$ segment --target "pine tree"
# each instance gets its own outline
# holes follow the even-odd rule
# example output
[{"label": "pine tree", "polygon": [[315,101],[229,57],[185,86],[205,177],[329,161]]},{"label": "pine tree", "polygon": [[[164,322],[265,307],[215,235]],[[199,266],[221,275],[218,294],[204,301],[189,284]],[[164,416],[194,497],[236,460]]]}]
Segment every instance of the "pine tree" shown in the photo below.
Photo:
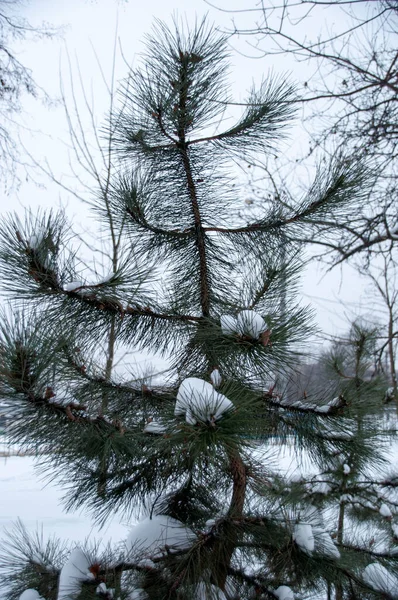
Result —
[{"label": "pine tree", "polygon": [[[121,111],[112,117],[117,172],[104,205],[100,196],[93,204],[101,224],[112,222],[122,234],[119,267],[102,281],[81,272],[70,228],[61,214],[29,215],[23,223],[13,216],[1,226],[0,268],[2,282],[10,300],[1,329],[0,389],[9,406],[12,439],[28,448],[39,448],[39,466],[60,478],[67,491],[67,508],[87,506],[101,523],[115,510],[123,510],[135,523],[122,547],[99,552],[90,547],[66,549],[54,541],[33,540],[20,525],[5,543],[1,566],[9,599],[113,598],[155,599],[324,598],[329,585],[343,585],[352,598],[386,598],[363,575],[363,566],[375,561],[366,551],[354,550],[330,537],[307,493],[280,475],[270,456],[269,441],[294,442],[297,454],[308,452],[321,471],[329,466],[331,455],[356,456],[358,471],[379,457],[379,440],[367,423],[359,432],[355,394],[332,395],[327,388],[309,397],[288,398],[284,387],[312,330],[309,311],[299,306],[294,291],[299,264],[295,233],[305,231],[311,239],[312,218],[347,219],[352,201],[366,197],[369,181],[362,167],[343,159],[322,166],[308,193],[291,209],[279,205],[251,224],[238,221],[236,167],[259,153],[273,153],[294,113],[294,89],[275,77],[252,91],[241,119],[220,133],[228,103],[226,40],[202,22],[190,31],[157,24],[141,68],[132,73],[121,92]],[[111,330],[120,347],[143,349],[168,358],[169,370],[151,381],[114,372],[105,376],[102,344]],[[388,555],[386,565],[394,571],[394,557]]]},{"label": "pine tree", "polygon": [[[314,508],[314,515],[319,523],[328,522],[337,545],[332,542],[330,537],[325,538],[325,551],[340,559],[342,549],[355,554],[364,571],[364,578],[373,587],[393,598],[397,593],[397,579],[393,574],[397,527],[393,520],[396,504],[397,472],[392,472],[385,457],[379,462],[373,461],[369,463],[362,455],[351,448],[348,453],[338,452],[331,453],[321,472],[316,473],[310,478],[303,477],[295,481],[294,485]],[[321,357],[316,370],[317,380],[309,379],[306,383],[307,391],[313,395],[319,394],[319,385],[327,386],[331,395],[339,395],[344,402],[350,404],[352,417],[356,412],[356,425],[347,429],[346,433],[355,445],[355,438],[360,439],[364,431],[369,435],[373,434],[382,444],[388,440],[388,423],[382,422],[385,416],[382,409],[388,387],[388,380],[377,368],[377,345],[379,334],[377,328],[366,326],[357,320],[352,325],[347,336],[334,341],[330,350]],[[336,582],[328,588],[329,596],[341,600],[353,597],[352,582],[348,580]],[[336,595],[330,596],[333,587]],[[381,567],[376,563],[382,558]]]}]

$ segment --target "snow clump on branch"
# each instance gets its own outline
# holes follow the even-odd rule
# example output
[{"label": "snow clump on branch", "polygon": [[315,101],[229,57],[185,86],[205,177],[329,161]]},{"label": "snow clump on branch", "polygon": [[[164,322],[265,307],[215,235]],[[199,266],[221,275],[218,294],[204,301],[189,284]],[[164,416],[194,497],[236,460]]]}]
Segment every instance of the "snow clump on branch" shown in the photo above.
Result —
[{"label": "snow clump on branch", "polygon": [[228,335],[233,335],[235,334],[248,336],[254,339],[258,339],[260,335],[269,329],[263,317],[254,311],[250,310],[243,310],[235,317],[231,315],[221,315],[220,322],[223,334]]},{"label": "snow clump on branch", "polygon": [[223,395],[215,390],[211,384],[198,378],[192,377],[184,380],[179,387],[174,414],[177,416],[181,415],[185,415],[187,423],[194,425],[199,421],[204,422],[214,422],[218,420],[228,411],[232,410],[234,407],[233,403]]},{"label": "snow clump on branch", "polygon": [[367,585],[368,585],[376,591],[389,594],[395,598],[398,598],[398,581],[397,577],[393,575],[382,565],[378,563],[371,563],[363,570],[363,579]]},{"label": "snow clump on branch", "polygon": [[59,586],[57,600],[68,599],[72,596],[79,594],[81,591],[81,583],[93,578],[92,574],[89,571],[90,563],[85,553],[81,549],[77,548],[71,552],[68,560],[62,568],[59,579]]},{"label": "snow clump on branch", "polygon": [[64,291],[67,292],[72,292],[81,291],[81,288],[85,288],[85,284],[81,281],[72,281],[70,282],[65,284],[64,287]]},{"label": "snow clump on branch", "polygon": [[290,587],[283,585],[277,588],[273,593],[279,600],[294,600],[294,596],[293,592]]},{"label": "snow clump on branch", "polygon": [[217,368],[214,368],[214,369],[210,375],[210,378],[214,387],[216,388],[220,386],[222,382],[222,378],[220,372]]},{"label": "snow clump on branch", "polygon": [[34,589],[27,589],[20,595],[19,600],[43,600],[39,593]]},{"label": "snow clump on branch", "polygon": [[153,559],[162,557],[167,552],[177,552],[188,548],[195,542],[197,538],[195,533],[181,522],[171,517],[164,515],[154,515],[152,519],[148,517],[135,525],[126,540],[126,545],[128,552],[139,553],[140,557]]},{"label": "snow clump on branch", "polygon": [[311,554],[315,547],[313,531],[311,525],[307,523],[298,523],[294,526],[293,535],[293,539],[298,546],[305,552],[308,554]]}]

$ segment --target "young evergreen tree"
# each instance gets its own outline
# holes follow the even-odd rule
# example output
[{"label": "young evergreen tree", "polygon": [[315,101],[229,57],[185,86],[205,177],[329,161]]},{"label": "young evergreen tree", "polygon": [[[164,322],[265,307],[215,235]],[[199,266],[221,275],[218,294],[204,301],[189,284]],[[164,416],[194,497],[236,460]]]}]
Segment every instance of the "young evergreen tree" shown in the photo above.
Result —
[{"label": "young evergreen tree", "polygon": [[[282,80],[265,81],[250,97],[242,117],[234,125],[220,132],[229,98],[226,82],[227,42],[202,22],[189,32],[158,24],[149,40],[143,67],[131,74],[122,92],[122,108],[117,117],[117,136],[113,133],[119,164],[105,207],[100,196],[95,204],[101,223],[110,223],[123,232],[118,270],[104,280],[82,277],[68,227],[61,215],[29,216],[24,224],[12,217],[1,226],[1,279],[11,301],[1,329],[0,392],[9,404],[12,439],[39,452],[38,463],[51,477],[58,476],[67,489],[67,508],[88,506],[99,523],[116,510],[123,510],[135,523],[122,546],[99,553],[93,548],[64,547],[29,536],[22,526],[6,541],[1,561],[2,581],[10,600],[84,598],[175,599],[324,598],[328,586],[342,585],[353,598],[392,598],[363,575],[366,564],[382,560],[394,580],[395,556],[376,557],[331,537],[310,497],[279,474],[267,442],[293,440],[298,453],[309,453],[321,471],[329,468],[331,455],[355,456],[357,474],[371,461],[379,461],[379,440],[368,422],[358,431],[358,401],[351,389],[335,397],[327,388],[309,397],[288,398],[283,385],[311,331],[308,311],[298,306],[294,293],[298,249],[286,241],[285,226],[305,229],[311,238],[312,219],[346,219],[351,201],[366,198],[368,183],[361,167],[345,160],[322,166],[312,187],[293,210],[277,206],[254,223],[240,223],[236,208],[235,164],[261,152],[272,152],[293,115],[294,90]],[[118,345],[143,349],[168,358],[170,370],[153,384],[112,371],[104,376],[105,353],[100,350],[112,327]]]},{"label": "young evergreen tree", "polygon": [[[331,538],[325,539],[325,549],[331,556],[340,557],[342,549],[362,556],[357,559],[363,567],[365,580],[381,592],[393,597],[397,595],[397,578],[388,572],[394,569],[394,557],[398,531],[393,519],[397,504],[396,500],[397,472],[385,468],[380,471],[380,464],[364,461],[361,455],[350,450],[346,452],[333,452],[322,470],[309,478],[303,477],[295,481],[296,494],[300,488],[302,496],[315,507],[314,513],[320,522],[327,520],[337,547],[331,542]],[[316,380],[310,377],[306,384],[307,394],[319,395],[319,386],[327,386],[331,395],[337,394],[351,405],[352,417],[356,413],[356,425],[345,432],[351,439],[360,438],[365,430],[379,436],[381,444],[388,439],[389,422],[385,420],[383,408],[389,384],[387,377],[380,373],[376,366],[378,351],[378,329],[363,326],[359,321],[353,323],[347,336],[333,342],[331,349],[321,357],[316,370]],[[328,584],[328,598],[339,600],[355,597],[350,579]],[[383,559],[385,564],[377,565],[378,559]]]}]

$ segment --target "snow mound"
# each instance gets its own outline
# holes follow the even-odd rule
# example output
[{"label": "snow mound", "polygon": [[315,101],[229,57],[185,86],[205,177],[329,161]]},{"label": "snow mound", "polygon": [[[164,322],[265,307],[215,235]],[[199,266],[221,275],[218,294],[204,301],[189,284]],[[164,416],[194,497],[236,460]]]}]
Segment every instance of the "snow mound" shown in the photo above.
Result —
[{"label": "snow mound", "polygon": [[299,523],[294,526],[293,535],[293,539],[298,546],[305,552],[310,555],[314,549],[315,545],[313,532],[311,524],[306,523]]},{"label": "snow mound", "polygon": [[189,548],[197,539],[195,533],[181,522],[171,517],[163,515],[156,515],[151,518],[148,517],[134,526],[126,541],[127,551],[139,552],[141,558],[160,558],[166,551],[166,545],[168,552],[183,550]]},{"label": "snow mound", "polygon": [[201,379],[192,377],[184,380],[179,387],[174,414],[177,415],[185,415],[187,423],[194,425],[199,421],[206,422],[215,421],[221,418],[225,412],[232,410],[234,407],[233,403],[223,395],[216,391],[211,384]]},{"label": "snow mound", "polygon": [[220,320],[221,327],[223,334],[228,335],[238,334],[239,335],[246,335],[256,339],[264,332],[267,331],[268,327],[262,316],[252,310],[243,310],[235,317],[232,315],[221,315]]},{"label": "snow mound", "polygon": [[393,575],[382,565],[378,563],[371,563],[363,570],[363,579],[367,585],[368,585],[376,591],[386,593],[398,598],[398,581],[397,577]]},{"label": "snow mound", "polygon": [[201,581],[196,588],[194,600],[227,600],[225,595],[220,588],[212,584],[207,584]]},{"label": "snow mound", "polygon": [[344,464],[343,467],[343,471],[345,476],[346,475],[350,474],[351,470],[350,466],[348,464]]},{"label": "snow mound", "polygon": [[58,600],[71,598],[81,592],[81,583],[93,577],[89,571],[90,564],[86,555],[82,550],[77,548],[71,552],[69,558],[61,570],[59,579]]},{"label": "snow mound", "polygon": [[294,600],[294,596],[293,592],[290,587],[283,585],[277,588],[273,593],[279,600]]},{"label": "snow mound", "polygon": [[42,600],[42,599],[39,593],[34,589],[27,589],[20,595],[19,600]]}]

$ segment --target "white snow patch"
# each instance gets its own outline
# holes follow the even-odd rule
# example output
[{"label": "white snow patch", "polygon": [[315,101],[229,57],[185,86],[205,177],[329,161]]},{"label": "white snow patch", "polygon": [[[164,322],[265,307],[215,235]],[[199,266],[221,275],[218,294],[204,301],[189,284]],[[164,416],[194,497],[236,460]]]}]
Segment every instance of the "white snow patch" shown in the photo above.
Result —
[{"label": "white snow patch", "polygon": [[365,583],[377,591],[387,593],[395,597],[398,596],[398,578],[392,574],[382,565],[378,563],[372,563],[365,568],[363,572],[363,579]]},{"label": "white snow patch", "polygon": [[207,520],[205,524],[207,528],[211,528],[216,524],[216,520],[214,519],[211,519]]},{"label": "white snow patch", "polygon": [[91,577],[91,573],[89,573],[89,568],[90,564],[86,555],[81,549],[77,548],[72,551],[67,561],[61,570],[59,579],[58,600],[62,598],[70,598],[81,591],[81,583]]},{"label": "white snow patch", "polygon": [[262,316],[254,311],[250,310],[244,310],[239,313],[237,317],[237,322],[239,334],[248,335],[253,338],[256,339],[264,332],[268,329],[267,325]]},{"label": "white snow patch", "polygon": [[351,470],[350,466],[348,464],[344,464],[343,467],[343,471],[345,476],[346,475],[350,474]]},{"label": "white snow patch", "polygon": [[145,590],[141,588],[137,588],[130,592],[127,598],[127,600],[147,600],[149,597]]},{"label": "white snow patch", "polygon": [[290,587],[283,585],[277,588],[273,593],[279,600],[294,600],[294,596],[293,592]]},{"label": "white snow patch", "polygon": [[231,315],[221,315],[220,320],[222,331],[224,335],[229,335],[238,333],[238,331],[237,318]]},{"label": "white snow patch", "polygon": [[220,588],[212,584],[207,584],[201,581],[196,588],[194,600],[227,600],[225,595]]},{"label": "white snow patch", "polygon": [[42,599],[39,593],[34,589],[27,589],[20,595],[19,600],[42,600]]},{"label": "white snow patch", "polygon": [[204,422],[212,420],[217,420],[221,418],[225,412],[231,410],[234,406],[232,402],[223,395],[216,391],[211,384],[201,379],[192,377],[184,380],[179,387],[175,409],[175,415],[185,415],[187,423],[194,425],[198,420]]},{"label": "white snow patch", "polygon": [[319,528],[313,527],[313,532],[315,540],[315,549],[322,554],[331,558],[340,559],[340,553],[329,533],[323,529]]},{"label": "white snow patch", "polygon": [[311,524],[305,523],[298,523],[294,526],[293,535],[293,539],[298,546],[305,552],[310,554],[314,549],[315,546],[314,537]]},{"label": "white snow patch", "polygon": [[332,489],[330,485],[326,482],[319,482],[315,481],[314,483],[310,484],[310,488],[313,494],[314,493],[318,493],[327,495],[331,490]]},{"label": "white snow patch", "polygon": [[155,564],[152,560],[148,559],[145,559],[141,560],[137,563],[139,567],[144,568],[151,569],[155,568]]},{"label": "white snow patch", "polygon": [[194,416],[190,408],[187,408],[185,416],[186,420],[186,422],[190,425],[196,425],[197,423],[197,421]]},{"label": "white snow patch", "polygon": [[330,407],[334,407],[339,405],[341,401],[340,397],[338,396],[334,398],[328,403],[329,408]]},{"label": "white snow patch", "polygon": [[127,550],[137,552],[144,558],[152,558],[161,557],[166,551],[166,545],[169,552],[181,550],[189,548],[197,539],[195,533],[181,522],[171,517],[163,515],[156,515],[151,519],[148,517],[134,526],[126,541]]},{"label": "white snow patch", "polygon": [[73,282],[66,283],[64,286],[64,291],[68,292],[72,292],[76,290],[80,291],[79,288],[81,288],[85,286],[85,285],[83,282],[79,281],[71,281]]},{"label": "white snow patch", "polygon": [[218,387],[220,386],[222,382],[222,378],[220,373],[218,369],[214,369],[210,375],[210,378],[212,382],[214,387]]},{"label": "white snow patch", "polygon": [[383,517],[388,518],[392,517],[392,513],[390,509],[387,505],[388,504],[383,503],[380,507],[379,512]]},{"label": "white snow patch", "polygon": [[328,413],[330,409],[330,406],[328,405],[323,405],[321,406],[317,406],[315,410],[319,413],[324,414]]},{"label": "white snow patch", "polygon": [[160,423],[155,421],[151,421],[146,424],[144,428],[144,432],[147,433],[158,434],[162,434],[166,431],[166,427],[164,425]]},{"label": "white snow patch", "polygon": [[42,243],[45,237],[47,232],[45,228],[40,228],[37,232],[32,234],[28,240],[28,244],[31,249],[36,250]]},{"label": "white snow patch", "polygon": [[256,339],[269,328],[262,316],[252,310],[243,310],[235,317],[232,315],[221,315],[220,320],[222,331],[225,335],[237,334],[240,335],[247,335],[255,339]]},{"label": "white snow patch", "polygon": [[398,538],[398,524],[393,524],[391,525],[394,536]]},{"label": "white snow patch", "polygon": [[96,593],[99,594],[101,593],[104,594],[107,592],[107,587],[105,583],[103,582],[101,583],[100,583],[96,589]]}]

